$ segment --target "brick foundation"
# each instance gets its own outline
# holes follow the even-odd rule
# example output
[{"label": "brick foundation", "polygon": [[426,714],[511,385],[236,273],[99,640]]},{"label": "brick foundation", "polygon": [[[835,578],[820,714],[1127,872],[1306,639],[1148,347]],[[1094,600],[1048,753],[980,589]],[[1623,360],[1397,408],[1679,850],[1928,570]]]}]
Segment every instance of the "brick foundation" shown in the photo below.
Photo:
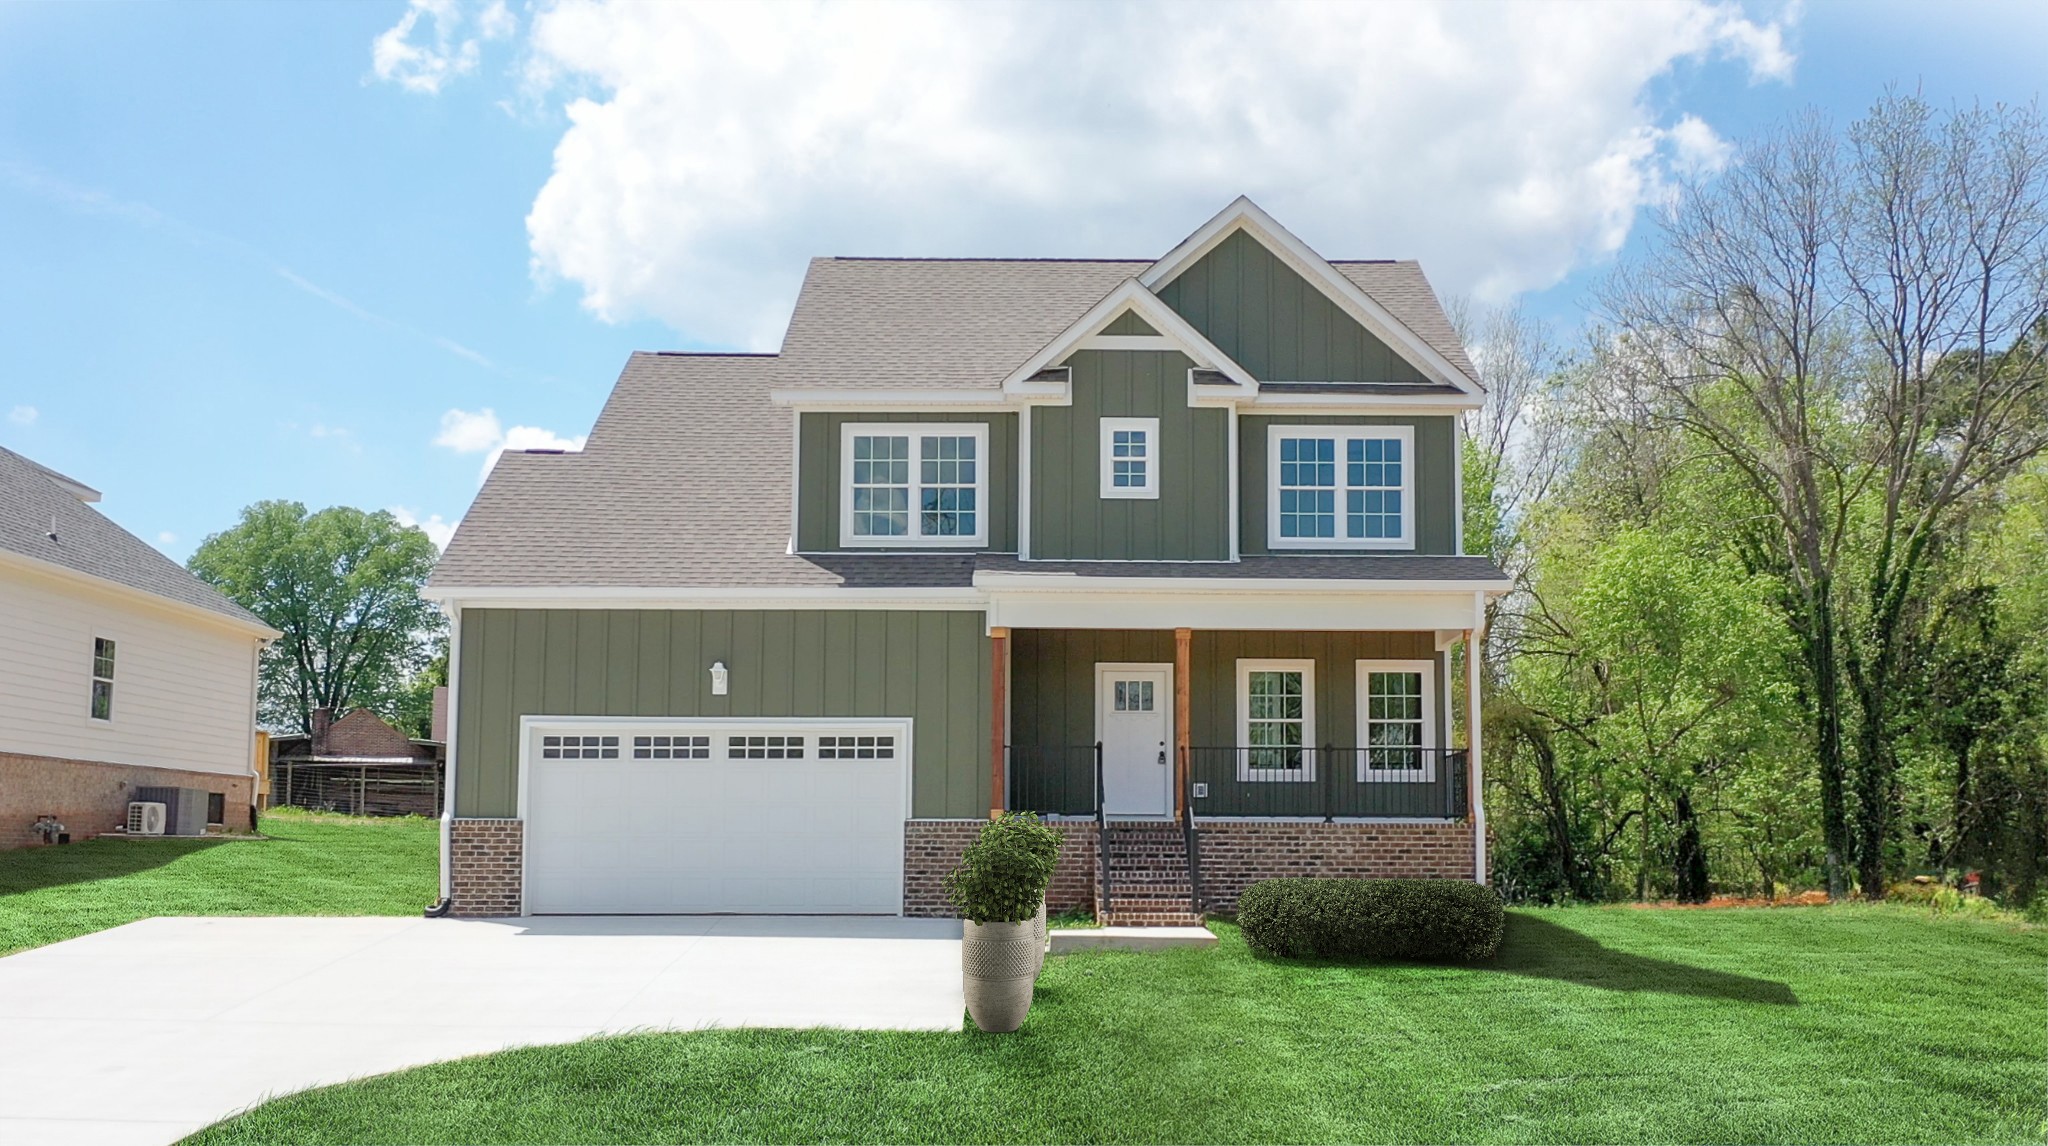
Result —
[{"label": "brick foundation", "polygon": [[31,827],[38,815],[51,814],[64,824],[76,842],[125,826],[127,807],[136,788],[157,786],[194,788],[224,795],[224,827],[231,831],[252,831],[253,776],[86,761],[0,752],[0,850],[40,844]]},{"label": "brick foundation", "polygon": [[1474,874],[1473,831],[1469,823],[1453,821],[1405,823],[1370,822],[1334,823],[1310,821],[1202,821],[1199,842],[1203,899],[1206,911],[1233,914],[1243,888],[1262,879],[1292,877],[1358,878],[1445,878],[1471,880]]},{"label": "brick foundation", "polygon": [[523,866],[523,822],[516,819],[455,819],[451,826],[450,914],[462,917],[511,916],[521,914]]},{"label": "brick foundation", "polygon": [[[962,852],[978,835],[985,820],[915,820],[905,823],[904,914],[911,916],[952,917],[956,913],[945,895],[944,878],[956,865]],[[1060,861],[1047,892],[1048,911],[1056,914],[1066,910],[1094,910],[1097,865],[1096,830],[1093,821],[1056,821],[1052,824],[1065,835]]]},{"label": "brick foundation", "polygon": [[[1473,868],[1471,825],[1453,821],[1408,823],[1329,823],[1317,821],[1204,821],[1200,823],[1200,869],[1205,910],[1231,914],[1244,887],[1263,879],[1290,877],[1386,877],[1471,879]],[[521,910],[523,823],[515,819],[456,819],[453,824],[452,914],[467,917],[517,915]],[[953,916],[943,882],[982,827],[983,820],[911,820],[905,824],[904,913],[910,916]],[[1097,834],[1093,821],[1054,821],[1066,839],[1047,897],[1049,911],[1094,910],[1098,867]]]}]

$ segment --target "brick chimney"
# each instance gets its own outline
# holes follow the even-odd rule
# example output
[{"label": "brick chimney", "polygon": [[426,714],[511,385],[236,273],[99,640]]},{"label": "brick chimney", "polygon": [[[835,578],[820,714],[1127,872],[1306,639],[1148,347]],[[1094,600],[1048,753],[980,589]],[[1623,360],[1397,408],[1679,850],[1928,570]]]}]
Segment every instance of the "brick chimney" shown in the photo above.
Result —
[{"label": "brick chimney", "polygon": [[329,733],[333,719],[333,709],[322,706],[314,709],[311,714],[311,755],[317,756],[326,755]]}]

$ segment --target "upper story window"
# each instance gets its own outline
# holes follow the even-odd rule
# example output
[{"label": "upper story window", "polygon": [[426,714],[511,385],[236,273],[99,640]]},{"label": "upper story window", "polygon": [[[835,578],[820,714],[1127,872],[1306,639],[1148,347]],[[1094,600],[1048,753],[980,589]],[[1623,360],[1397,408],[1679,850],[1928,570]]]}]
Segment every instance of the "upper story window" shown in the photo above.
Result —
[{"label": "upper story window", "polygon": [[116,642],[110,639],[94,638],[92,672],[89,707],[90,716],[97,720],[111,720],[114,682]]},{"label": "upper story window", "polygon": [[1269,472],[1268,543],[1271,548],[1413,548],[1414,500],[1413,431],[1411,427],[1273,426],[1268,445]]},{"label": "upper story window", "polygon": [[1159,497],[1158,464],[1159,419],[1155,418],[1102,418],[1101,423],[1101,497],[1106,498],[1134,498],[1155,499]]},{"label": "upper story window", "polygon": [[987,532],[987,466],[988,427],[984,424],[850,424],[843,428],[842,543],[861,546],[984,545]]}]

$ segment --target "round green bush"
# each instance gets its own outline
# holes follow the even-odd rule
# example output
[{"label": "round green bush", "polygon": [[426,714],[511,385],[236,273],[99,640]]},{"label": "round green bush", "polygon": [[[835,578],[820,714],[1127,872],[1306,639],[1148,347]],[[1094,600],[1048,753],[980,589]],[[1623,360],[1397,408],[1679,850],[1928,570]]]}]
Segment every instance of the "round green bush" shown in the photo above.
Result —
[{"label": "round green bush", "polygon": [[1249,887],[1240,895],[1238,922],[1249,945],[1262,952],[1283,957],[1374,958],[1468,961],[1489,958],[1497,951],[1504,932],[1504,908],[1497,893],[1472,882],[1446,879],[1298,879],[1264,880]]},{"label": "round green bush", "polygon": [[976,923],[1020,922],[1034,917],[1057,864],[1062,835],[1031,813],[1007,813],[985,824],[977,840],[968,846],[946,883],[949,898],[964,918]]}]

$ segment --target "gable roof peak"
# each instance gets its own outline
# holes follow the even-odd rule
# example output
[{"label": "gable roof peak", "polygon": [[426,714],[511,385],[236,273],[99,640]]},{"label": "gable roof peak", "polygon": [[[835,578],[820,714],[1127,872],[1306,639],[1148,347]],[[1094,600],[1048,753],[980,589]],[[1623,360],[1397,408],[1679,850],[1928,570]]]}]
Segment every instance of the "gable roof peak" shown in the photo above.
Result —
[{"label": "gable roof peak", "polygon": [[1484,386],[1462,361],[1454,361],[1430,342],[1245,195],[1241,195],[1137,277],[1147,291],[1157,292],[1235,233],[1244,231],[1303,277],[1368,330],[1425,373],[1475,396],[1484,392]]}]

